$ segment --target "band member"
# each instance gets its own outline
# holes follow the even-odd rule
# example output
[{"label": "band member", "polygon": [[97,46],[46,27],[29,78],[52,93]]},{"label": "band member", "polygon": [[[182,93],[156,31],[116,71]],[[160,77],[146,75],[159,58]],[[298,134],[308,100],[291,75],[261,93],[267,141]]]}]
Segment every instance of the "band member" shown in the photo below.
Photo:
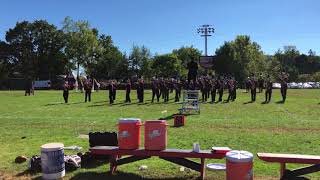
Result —
[{"label": "band member", "polygon": [[68,103],[69,92],[69,88],[68,81],[65,81],[64,85],[63,86],[63,96],[65,103]]},{"label": "band member", "polygon": [[222,102],[223,93],[224,87],[224,80],[220,77],[218,81],[218,85],[219,89],[218,87],[219,100],[217,101]]},{"label": "band member", "polygon": [[263,74],[261,74],[258,80],[258,83],[259,93],[262,93],[263,91],[264,81],[262,75]]},{"label": "band member", "polygon": [[163,87],[164,101],[164,102],[168,102],[169,100],[169,89],[170,91],[169,87],[169,83],[167,79],[165,82],[164,80]]},{"label": "band member", "polygon": [[114,94],[115,88],[114,81],[110,80],[109,83],[108,87],[109,93],[109,103],[112,104],[114,103]]},{"label": "band member", "polygon": [[229,82],[227,83],[229,95],[227,101],[228,103],[231,99],[231,101],[234,101],[236,97],[236,93],[234,92],[236,92],[235,81],[233,78],[231,78],[227,81]]},{"label": "band member", "polygon": [[282,102],[284,103],[286,101],[287,91],[287,87],[288,89],[287,83],[289,75],[287,73],[283,72],[283,74],[282,72],[280,76],[281,84],[281,90],[282,100],[283,98]]},{"label": "band member", "polygon": [[143,79],[139,79],[137,89],[138,99],[141,104],[144,100],[144,80]]},{"label": "band member", "polygon": [[268,75],[266,80],[265,81],[265,89],[266,87],[265,94],[265,103],[269,103],[271,99],[272,93],[272,83],[270,79],[270,76]]},{"label": "band member", "polygon": [[112,96],[113,94],[112,98],[113,96],[113,101],[117,100],[116,99],[117,86],[118,84],[116,80],[113,80],[113,85],[114,87],[113,92]]},{"label": "band member", "polygon": [[91,101],[91,92],[93,83],[91,78],[88,76],[84,84],[85,96],[85,102],[87,102],[87,99],[90,103]]},{"label": "band member", "polygon": [[126,101],[124,102],[128,102],[131,103],[130,93],[131,91],[131,83],[130,79],[128,79],[126,85]]},{"label": "band member", "polygon": [[253,76],[250,81],[250,85],[251,95],[251,101],[254,102],[255,102],[256,98],[256,92],[257,82]]},{"label": "band member", "polygon": [[212,79],[211,82],[212,86],[211,87],[211,103],[214,103],[215,101],[217,88],[218,86],[218,81],[214,79]]},{"label": "band member", "polygon": [[25,96],[28,96],[26,95],[30,96],[32,93],[32,82],[31,78],[29,78],[26,80],[25,87]]},{"label": "band member", "polygon": [[189,81],[189,84],[192,79],[195,83],[196,80],[198,68],[198,64],[193,60],[191,61],[187,64],[187,67],[189,71],[188,72],[188,83]]},{"label": "band member", "polygon": [[155,96],[157,98],[157,102],[159,102],[160,95],[159,92],[160,94],[159,89],[159,84],[158,79],[154,78],[153,78],[151,86],[152,86],[152,101],[151,101],[153,104]]},{"label": "band member", "polygon": [[180,84],[178,80],[175,80],[173,85],[175,92],[175,102],[179,102],[180,98],[181,90]]}]

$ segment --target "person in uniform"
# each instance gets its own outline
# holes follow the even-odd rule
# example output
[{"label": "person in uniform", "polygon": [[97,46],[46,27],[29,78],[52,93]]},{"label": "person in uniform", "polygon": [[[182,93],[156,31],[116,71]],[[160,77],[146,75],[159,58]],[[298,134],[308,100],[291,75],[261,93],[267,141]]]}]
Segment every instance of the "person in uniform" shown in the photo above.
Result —
[{"label": "person in uniform", "polygon": [[91,101],[91,93],[93,82],[92,84],[92,79],[88,76],[86,80],[84,85],[85,95],[85,102],[87,102],[87,99],[90,103]]},{"label": "person in uniform", "polygon": [[63,96],[65,103],[68,103],[69,92],[69,88],[68,81],[65,81],[64,85],[63,86]]},{"label": "person in uniform", "polygon": [[288,86],[287,87],[288,76],[290,76],[286,73],[284,72],[280,75],[281,85],[281,89],[280,87],[282,98],[282,103],[285,103],[287,94],[287,90]]},{"label": "person in uniform", "polygon": [[219,99],[218,102],[222,102],[223,95],[224,85],[224,80],[220,77],[218,80],[218,86],[219,90],[218,88]]},{"label": "person in uniform", "polygon": [[169,100],[169,80],[165,80],[164,83],[164,87],[163,85],[164,91],[163,89],[164,97],[164,102],[168,102]]},{"label": "person in uniform", "polygon": [[32,92],[31,88],[32,90],[32,82],[31,78],[28,78],[25,83],[25,96],[28,96],[26,95],[30,96]]},{"label": "person in uniform", "polygon": [[212,104],[215,103],[216,94],[217,88],[217,83],[218,83],[216,79],[212,78],[214,79],[211,79],[211,85],[212,83],[211,90],[211,102]]},{"label": "person in uniform", "polygon": [[235,80],[233,78],[229,77],[227,84],[229,95],[227,101],[228,103],[230,100],[233,101],[235,100],[235,89],[236,91],[235,84]]},{"label": "person in uniform", "polygon": [[264,86],[263,88],[264,85],[264,82],[262,74],[260,74],[258,81],[258,85],[259,91],[257,92],[262,93],[263,91]]},{"label": "person in uniform", "polygon": [[156,80],[155,76],[152,80],[151,87],[152,85],[152,98],[151,102],[153,103],[154,101],[155,96],[157,98],[157,102],[159,102],[159,97],[160,99],[159,92],[159,83],[157,78]]},{"label": "person in uniform", "polygon": [[251,96],[251,101],[254,102],[255,102],[256,98],[256,91],[257,83],[254,77],[253,76],[250,80],[250,84]]},{"label": "person in uniform", "polygon": [[138,82],[138,89],[137,90],[139,102],[142,103],[144,100],[144,80],[142,79],[141,78]]},{"label": "person in uniform", "polygon": [[130,93],[131,91],[131,83],[130,79],[128,79],[126,85],[126,98],[125,102],[127,102],[131,103]]},{"label": "person in uniform", "polygon": [[187,64],[187,67],[189,71],[188,72],[188,82],[190,83],[192,79],[195,83],[196,80],[198,68],[198,64],[193,60],[191,61]]},{"label": "person in uniform", "polygon": [[110,79],[108,87],[109,93],[109,103],[112,104],[114,103],[114,95],[115,87],[114,82],[115,81],[111,80]]},{"label": "person in uniform", "polygon": [[271,99],[272,93],[272,83],[269,75],[267,75],[267,79],[263,82],[265,82],[265,103],[269,103]]},{"label": "person in uniform", "polygon": [[173,85],[175,92],[175,102],[179,102],[180,100],[180,95],[181,91],[180,84],[178,80],[174,80],[174,84]]}]

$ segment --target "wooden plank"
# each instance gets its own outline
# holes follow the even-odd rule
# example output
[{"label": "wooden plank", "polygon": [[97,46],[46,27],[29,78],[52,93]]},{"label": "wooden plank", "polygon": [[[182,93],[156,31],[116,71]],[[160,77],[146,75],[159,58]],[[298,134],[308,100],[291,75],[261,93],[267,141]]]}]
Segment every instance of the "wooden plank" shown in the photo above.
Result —
[{"label": "wooden plank", "polygon": [[284,154],[266,153],[257,153],[257,155],[259,158],[260,159],[267,162],[272,162],[285,163],[289,163],[306,164],[320,164],[320,156],[310,155],[292,154]]},{"label": "wooden plank", "polygon": [[225,154],[217,153],[211,153],[213,152],[207,150],[203,150],[198,153],[194,152],[191,150],[172,149],[168,149],[161,151],[155,151],[140,149],[132,150],[128,150],[120,149],[116,146],[96,146],[89,149],[92,154],[111,155],[125,155],[144,156],[142,157],[149,156],[153,156],[172,157],[193,158],[206,158],[217,159],[221,159],[225,157]]}]

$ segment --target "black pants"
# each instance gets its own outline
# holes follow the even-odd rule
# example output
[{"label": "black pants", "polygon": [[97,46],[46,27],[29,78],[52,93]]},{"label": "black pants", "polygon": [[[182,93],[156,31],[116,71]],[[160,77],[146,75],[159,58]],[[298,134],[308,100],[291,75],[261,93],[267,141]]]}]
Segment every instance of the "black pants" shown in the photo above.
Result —
[{"label": "black pants", "polygon": [[130,95],[130,91],[126,91],[126,101],[124,102],[131,102]]},{"label": "black pants", "polygon": [[216,94],[216,89],[212,89],[211,92],[211,102],[214,103],[215,102]]},{"label": "black pants", "polygon": [[69,92],[65,92],[64,90],[63,95],[63,96],[65,103],[68,103],[68,100]]},{"label": "black pants", "polygon": [[175,102],[179,102],[180,99],[179,90],[175,90]]},{"label": "black pants", "polygon": [[164,93],[164,102],[168,102],[169,100],[169,90],[166,90],[162,93]]},{"label": "black pants", "polygon": [[219,95],[219,102],[223,101],[222,100],[223,94],[223,89],[219,89],[218,91]]},{"label": "black pants", "polygon": [[87,102],[87,98],[90,103],[91,99],[91,90],[85,90],[85,102]]},{"label": "black pants", "polygon": [[205,102],[206,102],[208,98],[207,94],[208,95],[207,91],[205,90],[203,90],[202,93],[202,101]]},{"label": "black pants", "polygon": [[233,102],[235,100],[237,96],[237,92],[235,91],[237,91],[236,87],[233,91]]},{"label": "black pants", "polygon": [[231,89],[229,89],[228,92],[229,93],[227,101],[230,102],[228,101],[233,100],[233,90]]},{"label": "black pants", "polygon": [[287,94],[287,88],[281,88],[281,93],[283,101],[284,102],[285,102]]},{"label": "black pants", "polygon": [[112,104],[113,104],[114,100],[114,93],[113,92],[109,90],[109,103]]},{"label": "black pants", "polygon": [[152,102],[154,102],[154,98],[156,97],[157,98],[157,102],[159,102],[160,95],[159,94],[159,90],[157,89],[153,89],[152,92]]},{"label": "black pants", "polygon": [[251,100],[253,103],[256,99],[256,87],[255,89],[251,89]]},{"label": "black pants", "polygon": [[116,100],[116,90],[114,90],[112,94],[113,94],[113,100]]},{"label": "black pants", "polygon": [[143,90],[139,90],[137,91],[138,95],[138,98],[140,103],[144,101],[144,91]]},{"label": "black pants", "polygon": [[272,90],[270,90],[266,89],[265,94],[265,102],[270,102],[272,93]]}]

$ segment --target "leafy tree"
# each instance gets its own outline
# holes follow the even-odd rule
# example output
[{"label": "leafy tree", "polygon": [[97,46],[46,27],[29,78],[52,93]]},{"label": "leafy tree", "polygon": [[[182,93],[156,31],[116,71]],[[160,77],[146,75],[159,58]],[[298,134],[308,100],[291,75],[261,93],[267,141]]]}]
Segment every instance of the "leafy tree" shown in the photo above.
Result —
[{"label": "leafy tree", "polygon": [[22,73],[24,77],[33,78],[42,78],[49,79],[53,76],[64,72],[67,62],[62,51],[65,46],[64,37],[62,31],[57,30],[57,28],[53,25],[48,24],[45,20],[39,20],[31,23],[26,21],[21,22],[17,23],[13,29],[9,29],[6,34],[6,40],[8,45],[6,49],[5,47],[7,61],[13,65],[13,71]]},{"label": "leafy tree", "polygon": [[152,77],[151,70],[151,54],[149,49],[144,46],[139,47],[139,46],[134,45],[129,56],[129,69],[132,75],[144,76],[144,77],[148,78]]},{"label": "leafy tree", "polygon": [[259,74],[265,71],[265,65],[266,67],[265,60],[266,58],[261,50],[261,47],[255,42],[251,42],[250,37],[242,35],[236,37],[235,41],[225,42],[221,47],[216,50],[216,64],[214,70],[219,74],[230,74],[235,76],[238,81],[243,82],[248,75],[255,74]]},{"label": "leafy tree", "polygon": [[182,65],[181,60],[174,54],[166,54],[162,55],[157,55],[155,56],[151,67],[153,67],[152,68],[154,75],[160,76],[168,78],[169,77],[178,77],[181,75],[184,68]]},{"label": "leafy tree", "polygon": [[88,67],[87,71],[96,78],[101,79],[117,79],[124,78],[128,76],[128,63],[125,57],[113,43],[111,36],[101,35],[98,41],[99,43],[96,59],[95,63],[91,65],[93,66]]},{"label": "leafy tree", "polygon": [[76,67],[77,71],[77,75],[79,78],[80,70],[80,65],[87,69],[93,68],[92,67],[95,62],[98,49],[98,33],[97,29],[91,29],[88,21],[74,21],[69,17],[65,17],[63,24],[63,30],[67,36],[67,45],[65,51],[67,56],[73,63]]}]

